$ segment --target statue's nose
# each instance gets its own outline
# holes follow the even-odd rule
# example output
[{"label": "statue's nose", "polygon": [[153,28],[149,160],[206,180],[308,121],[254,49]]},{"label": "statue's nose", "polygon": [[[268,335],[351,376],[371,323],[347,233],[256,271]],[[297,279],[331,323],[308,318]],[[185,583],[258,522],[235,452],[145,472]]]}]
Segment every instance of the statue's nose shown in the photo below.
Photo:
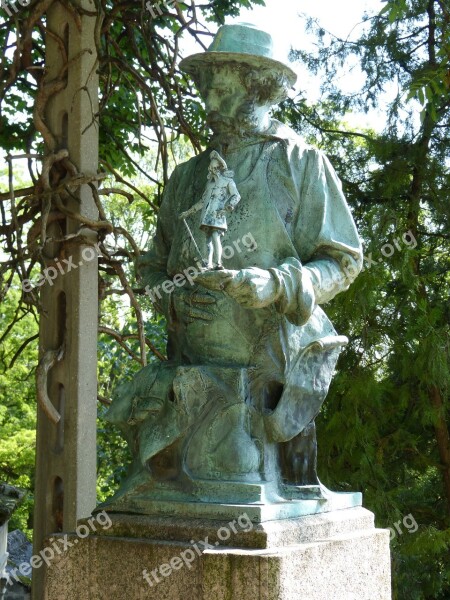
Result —
[{"label": "statue's nose", "polygon": [[219,100],[216,94],[212,92],[210,92],[207,97],[205,103],[206,112],[209,113],[214,112],[212,111],[217,111],[219,107]]}]

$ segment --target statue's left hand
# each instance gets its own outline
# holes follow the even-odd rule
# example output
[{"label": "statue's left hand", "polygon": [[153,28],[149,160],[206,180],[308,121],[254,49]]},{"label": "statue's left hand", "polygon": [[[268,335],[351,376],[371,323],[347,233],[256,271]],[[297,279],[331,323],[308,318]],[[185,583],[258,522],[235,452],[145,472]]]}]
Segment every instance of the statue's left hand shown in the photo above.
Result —
[{"label": "statue's left hand", "polygon": [[277,300],[278,296],[278,288],[276,280],[269,271],[255,267],[239,270],[228,270],[210,271],[204,272],[197,276],[196,283],[212,290],[223,291],[228,295],[236,300],[240,304],[246,308],[263,308],[271,304]]}]

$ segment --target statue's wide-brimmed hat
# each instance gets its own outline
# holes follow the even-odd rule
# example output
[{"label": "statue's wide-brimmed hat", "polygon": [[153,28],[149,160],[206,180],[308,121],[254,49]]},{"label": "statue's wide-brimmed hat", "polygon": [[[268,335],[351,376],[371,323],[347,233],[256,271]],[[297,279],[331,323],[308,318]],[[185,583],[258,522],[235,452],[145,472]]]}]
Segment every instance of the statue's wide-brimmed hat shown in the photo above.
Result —
[{"label": "statue's wide-brimmed hat", "polygon": [[285,76],[292,86],[295,82],[297,77],[294,71],[286,64],[274,57],[274,45],[272,36],[250,24],[233,24],[220,27],[211,45],[206,52],[198,53],[185,58],[180,64],[181,69],[195,77],[201,70],[222,64],[243,63],[255,68],[268,68]]}]

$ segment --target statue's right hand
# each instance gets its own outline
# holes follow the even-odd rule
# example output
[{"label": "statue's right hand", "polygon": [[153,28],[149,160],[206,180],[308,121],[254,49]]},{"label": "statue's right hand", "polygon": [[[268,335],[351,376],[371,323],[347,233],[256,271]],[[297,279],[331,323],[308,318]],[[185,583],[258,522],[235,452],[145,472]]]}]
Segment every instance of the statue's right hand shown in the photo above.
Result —
[{"label": "statue's right hand", "polygon": [[216,302],[216,298],[211,294],[202,290],[199,292],[197,288],[191,289],[184,289],[178,288],[173,295],[173,305],[176,317],[184,323],[189,324],[198,320],[208,322],[212,321],[214,317],[213,310],[213,306]]}]

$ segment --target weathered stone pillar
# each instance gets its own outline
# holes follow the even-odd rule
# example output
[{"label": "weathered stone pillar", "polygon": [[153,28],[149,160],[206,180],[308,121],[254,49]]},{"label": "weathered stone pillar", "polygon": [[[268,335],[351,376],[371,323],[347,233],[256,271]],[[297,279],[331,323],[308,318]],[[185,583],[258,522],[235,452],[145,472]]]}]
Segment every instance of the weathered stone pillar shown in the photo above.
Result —
[{"label": "weathered stone pillar", "polygon": [[[42,375],[46,380],[42,361],[47,352],[61,349],[62,358],[49,370],[45,386],[51,404],[61,417],[58,423],[53,422],[42,408],[38,407],[36,481],[34,527],[34,553],[40,552],[45,537],[52,533],[73,530],[79,518],[89,515],[95,506],[96,496],[96,415],[97,384],[96,367],[98,289],[96,235],[68,215],[61,220],[49,219],[48,236],[64,241],[44,245],[43,252],[51,274],[41,289],[40,351]],[[64,4],[54,1],[47,14],[46,66],[48,82],[62,76],[67,80],[64,89],[51,97],[46,108],[46,124],[56,140],[56,147],[46,149],[55,152],[67,148],[70,160],[81,174],[96,176],[98,163],[98,77],[96,71],[97,56],[94,35],[96,19],[94,1],[80,0],[78,4],[91,14],[82,16]],[[67,210],[95,220],[97,211],[90,187],[83,184],[64,205]],[[35,569],[33,575],[33,597],[38,600],[43,598],[43,569]],[[62,70],[67,60],[67,71]]]}]

